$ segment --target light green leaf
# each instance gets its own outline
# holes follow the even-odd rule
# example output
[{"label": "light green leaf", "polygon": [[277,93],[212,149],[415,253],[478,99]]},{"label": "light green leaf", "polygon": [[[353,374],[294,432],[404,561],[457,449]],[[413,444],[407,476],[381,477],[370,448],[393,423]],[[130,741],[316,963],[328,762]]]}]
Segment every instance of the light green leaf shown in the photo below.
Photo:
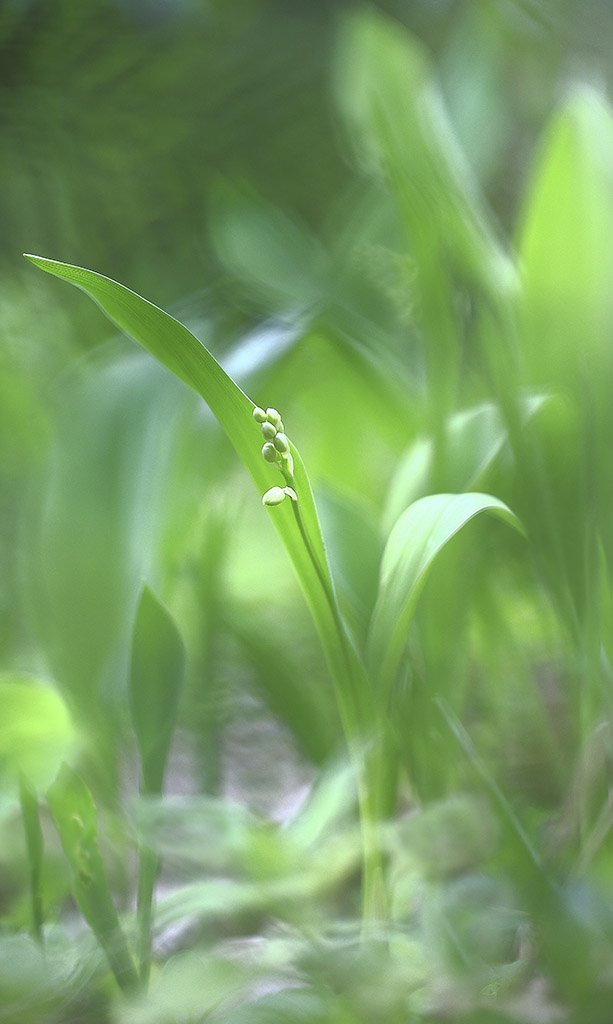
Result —
[{"label": "light green leaf", "polygon": [[[567,465],[575,472],[568,495],[555,494],[555,515],[544,525],[543,533],[563,538],[575,600],[580,604],[590,599],[582,594],[585,583],[585,507],[590,506],[610,559],[613,547],[610,510],[613,499],[613,464],[610,456],[613,419],[610,382],[613,377],[613,245],[613,112],[600,91],[585,86],[574,89],[549,127],[525,201],[518,247],[523,279],[521,334],[525,367],[530,383],[552,385],[571,397],[577,408],[580,457],[576,464],[564,454],[562,472],[568,477]],[[547,487],[559,474],[548,470]],[[560,551],[554,555],[559,566]]]},{"label": "light green leaf", "polygon": [[534,380],[561,381],[576,393],[578,380],[605,393],[609,404],[609,388],[601,374],[612,365],[610,337],[613,326],[613,251],[610,244],[613,233],[613,114],[599,91],[585,87],[575,90],[553,120],[545,138],[522,213],[519,249],[524,289],[526,360]]},{"label": "light green leaf", "polygon": [[29,676],[13,673],[2,673],[0,677],[0,788],[17,792],[20,777],[37,792],[43,790],[52,782],[63,760],[70,757],[76,743],[76,736],[68,709],[58,692],[51,685],[45,685]]},{"label": "light green leaf", "polygon": [[415,502],[400,516],[391,533],[383,555],[379,593],[371,624],[369,639],[369,662],[384,694],[388,693],[393,683],[402,658],[404,647],[416,604],[434,561],[441,550],[462,528],[476,516],[484,512],[492,513],[522,532],[522,528],[516,516],[502,501],[490,495],[478,493],[429,495]]},{"label": "light green leaf", "polygon": [[[279,471],[262,460],[260,431],[252,416],[254,404],[226,373],[204,345],[181,324],[168,314],[121,284],[92,271],[29,254],[28,259],[42,269],[79,287],[97,302],[106,315],[188,385],[203,397],[223,428],[252,477],[260,494],[281,483]],[[337,688],[339,699],[344,702],[346,728],[356,717],[353,710],[364,697],[366,690],[362,667],[349,643],[339,643],[339,614],[310,483],[298,452],[292,443],[290,447],[295,469],[294,474],[301,517],[308,543],[298,527],[292,500],[270,509],[269,513],[290,556],[318,628]]]},{"label": "light green leaf", "polygon": [[166,764],[176,720],[185,671],[185,653],[182,640],[173,619],[149,588],[144,586],[137,610],[133,634],[129,694],[131,716],[140,754],[142,774],[142,791],[147,794],[161,793]]}]

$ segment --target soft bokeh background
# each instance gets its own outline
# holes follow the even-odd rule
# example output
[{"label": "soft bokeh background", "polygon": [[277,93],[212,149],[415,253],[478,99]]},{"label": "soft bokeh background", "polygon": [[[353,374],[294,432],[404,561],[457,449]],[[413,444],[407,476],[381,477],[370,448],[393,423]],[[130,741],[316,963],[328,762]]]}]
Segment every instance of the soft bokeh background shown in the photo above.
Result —
[{"label": "soft bokeh background", "polygon": [[[415,343],[403,258],[387,251],[389,213],[354,160],[334,92],[340,28],[354,4],[204,0],[100,2],[7,0],[0,11],[2,116],[1,180],[2,344],[2,507],[1,639],[5,664],[31,670],[46,666],[69,687],[108,689],[109,639],[129,622],[117,593],[143,572],[164,503],[173,504],[169,527],[176,542],[200,559],[204,528],[197,517],[241,520],[227,541],[230,576],[222,583],[241,601],[268,585],[274,565],[279,591],[292,586],[277,550],[266,551],[271,567],[262,571],[260,543],[249,543],[255,529],[269,539],[267,524],[244,507],[241,472],[229,454],[194,440],[194,432],[210,430],[201,412],[169,379],[123,343],[108,347],[109,326],[84,299],[37,276],[19,257],[24,250],[96,268],[184,317],[218,354],[248,344],[232,365],[261,402],[281,405],[317,482],[360,490],[366,503],[376,498],[417,424],[401,393],[420,386],[423,364]],[[601,83],[610,75],[611,11],[605,1],[582,4],[543,2],[390,2],[378,5],[426,43],[452,124],[501,229],[512,231],[531,161],[544,123],[577,75]],[[376,407],[377,435],[360,425],[359,409]],[[212,485],[206,470],[211,457],[228,463]],[[364,352],[377,369],[368,376],[355,352]],[[169,458],[181,483],[168,484]],[[176,455],[177,431],[188,450]],[[31,524],[43,514],[42,538]]]},{"label": "soft bokeh background", "polygon": [[[351,801],[325,773],[342,749],[340,722],[319,644],[293,574],[250,481],[201,400],[111,327],[86,297],[40,274],[20,256],[28,251],[94,269],[128,285],[183,320],[258,403],[279,408],[310,472],[343,607],[359,647],[365,643],[385,537],[405,505],[431,491],[490,490],[514,507],[528,527],[531,547],[496,524],[472,524],[434,567],[409,639],[410,669],[390,708],[406,780],[399,805],[432,814],[390,840],[389,858],[398,882],[395,913],[403,925],[424,877],[450,881],[406,934],[412,967],[397,986],[421,987],[432,959],[454,980],[416,1004],[415,1013],[467,1012],[489,984],[520,999],[535,956],[524,920],[539,912],[547,955],[525,1005],[535,1020],[576,999],[577,1020],[599,1020],[611,982],[610,720],[611,506],[609,379],[613,134],[605,97],[613,72],[613,6],[606,0],[391,0],[371,5],[315,0],[5,0],[0,5],[0,273],[0,670],[35,674],[59,688],[78,727],[80,768],[105,812],[117,893],[127,892],[126,832],[114,815],[136,792],[135,756],[126,698],[131,633],[139,591],[145,579],[172,612],[187,647],[188,676],[166,789],[170,795],[233,799],[243,806],[218,804],[220,845],[200,856],[211,835],[189,834],[190,811],[146,809],[145,822],[177,877],[229,865],[251,877],[301,870],[300,837],[290,853],[247,815],[294,823],[315,778],[330,786],[300,835],[328,816],[336,828]],[[4,878],[0,907],[17,928],[26,920],[25,880],[9,802],[0,849]],[[554,913],[527,870],[533,845],[572,875],[566,917]],[[343,895],[308,927],[355,918],[354,839],[348,836]],[[517,286],[516,249],[527,278],[514,359],[507,359],[504,304]],[[324,953],[302,937],[279,961],[328,984]],[[405,1020],[361,995],[343,1004],[343,1021]],[[216,921],[177,939],[172,906],[163,951],[212,940]],[[407,93],[394,93],[394,39],[407,46]],[[57,864],[47,880],[49,903],[63,908],[68,884]],[[366,10],[389,16],[389,37],[355,27]],[[266,932],[261,906],[240,922],[241,934]],[[353,992],[363,968],[353,960],[336,988]],[[397,130],[379,166],[387,119]],[[482,812],[479,777],[496,810]],[[307,1006],[287,1020],[320,1020]],[[519,427],[532,418],[538,423],[526,443]],[[473,871],[495,851],[490,875]],[[330,863],[320,852],[316,890]],[[520,963],[510,982],[497,968]],[[159,1006],[140,1019],[164,1020]]]}]

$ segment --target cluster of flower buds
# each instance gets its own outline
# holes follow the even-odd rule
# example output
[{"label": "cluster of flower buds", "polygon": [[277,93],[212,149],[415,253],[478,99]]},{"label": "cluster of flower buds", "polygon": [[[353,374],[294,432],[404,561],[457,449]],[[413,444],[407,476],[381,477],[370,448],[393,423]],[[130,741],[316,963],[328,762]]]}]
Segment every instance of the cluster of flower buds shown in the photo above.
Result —
[{"label": "cluster of flower buds", "polygon": [[253,418],[260,424],[264,443],[262,449],[262,456],[266,462],[279,468],[288,486],[284,487],[274,487],[267,491],[262,500],[265,505],[278,505],[288,496],[293,500],[298,500],[293,485],[293,479],[294,467],[288,439],[284,432],[284,426],[279,412],[273,408],[263,409],[256,406],[253,411]]}]

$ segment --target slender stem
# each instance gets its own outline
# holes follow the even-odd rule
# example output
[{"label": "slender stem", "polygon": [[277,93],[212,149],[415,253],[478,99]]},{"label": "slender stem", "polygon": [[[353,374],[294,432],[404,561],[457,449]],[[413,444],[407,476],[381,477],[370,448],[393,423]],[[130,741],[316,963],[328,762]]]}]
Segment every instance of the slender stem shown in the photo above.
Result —
[{"label": "slender stem", "polygon": [[31,929],[33,937],[39,944],[43,944],[43,929],[44,917],[42,891],[42,867],[44,847],[44,843],[39,814],[38,800],[34,791],[22,774],[19,780],[19,797],[24,828],[30,880],[31,910]]},{"label": "slender stem", "polygon": [[[299,509],[299,501],[292,500],[294,515],[304,543],[329,605],[337,631],[347,674],[351,686],[352,702],[348,703],[342,691],[337,686],[337,699],[351,754],[356,765],[363,853],[362,909],[363,913],[363,933],[365,937],[369,934],[374,923],[384,921],[387,915],[387,903],[379,840],[379,828],[377,771],[378,737],[374,753],[375,763],[371,765],[371,756],[363,754],[364,724],[362,720],[360,695],[357,690],[359,682],[355,677],[346,631],[342,621],[334,594],[313,548]],[[292,478],[290,486],[296,488]]]},{"label": "slender stem", "polygon": [[347,676],[351,686],[352,702],[348,703],[341,689],[337,687],[337,698],[347,738],[352,744],[360,737],[361,729],[358,696],[356,692],[356,685],[346,632],[342,622],[335,597],[317,557],[301,515],[298,501],[292,500],[292,506],[295,518],[304,543],[325,595],[335,624]]},{"label": "slender stem", "polygon": [[140,981],[145,989],[148,984],[151,966],[152,952],[152,911],[155,887],[160,867],[160,859],[157,853],[146,845],[142,845],[139,852],[139,867],[137,901],[138,953],[138,964]]}]

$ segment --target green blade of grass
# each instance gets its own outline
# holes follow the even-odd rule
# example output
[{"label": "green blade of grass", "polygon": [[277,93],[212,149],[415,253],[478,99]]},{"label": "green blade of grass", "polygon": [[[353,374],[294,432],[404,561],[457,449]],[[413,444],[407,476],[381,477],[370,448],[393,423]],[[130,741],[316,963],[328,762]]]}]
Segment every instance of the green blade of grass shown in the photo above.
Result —
[{"label": "green blade of grass", "polygon": [[[93,271],[37,256],[26,255],[34,265],[78,287],[91,297],[114,323],[133,338],[206,401],[251,475],[260,493],[281,482],[277,471],[262,460],[260,431],[252,416],[254,404],[229,376],[202,343],[184,326],[167,313],[121,284]],[[298,451],[291,445],[298,506],[290,500],[268,511],[292,561],[320,635],[336,686],[337,695],[347,733],[359,731],[358,722],[366,717],[359,709],[367,694],[364,670],[347,637],[338,608],[310,483]]]},{"label": "green blade of grass", "polygon": [[81,777],[65,764],[48,792],[48,801],[64,852],[72,870],[74,896],[84,918],[94,933],[106,955],[118,985],[126,993],[134,991],[139,986],[136,972],[114,903],[97,842],[97,816],[94,801],[89,789]]}]

